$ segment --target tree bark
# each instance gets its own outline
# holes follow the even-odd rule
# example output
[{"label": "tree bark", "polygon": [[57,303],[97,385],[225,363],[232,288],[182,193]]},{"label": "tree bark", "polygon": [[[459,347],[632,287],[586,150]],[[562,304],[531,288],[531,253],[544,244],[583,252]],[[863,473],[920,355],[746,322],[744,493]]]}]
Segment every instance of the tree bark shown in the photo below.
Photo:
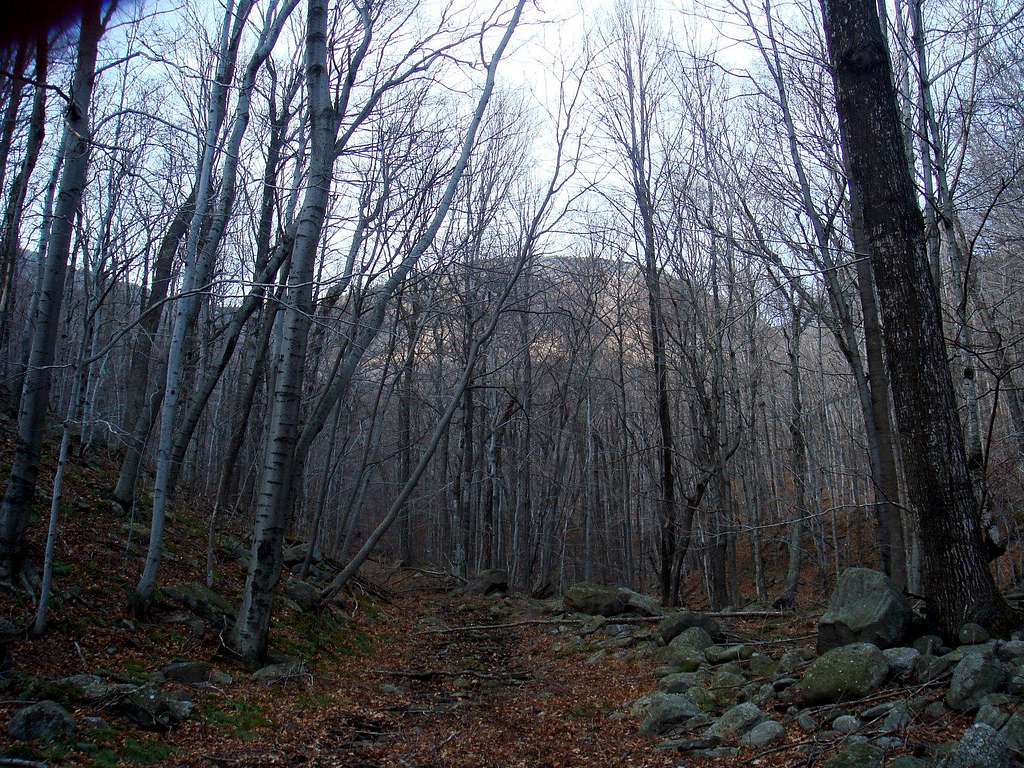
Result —
[{"label": "tree bark", "polygon": [[825,31],[835,80],[837,108],[851,187],[851,205],[860,211],[869,242],[880,299],[885,344],[911,508],[921,527],[923,554],[923,586],[930,619],[948,636],[954,636],[963,623],[975,622],[1005,631],[1011,615],[988,569],[975,494],[967,460],[945,348],[939,299],[928,261],[924,223],[907,163],[889,59],[872,0],[823,0]]},{"label": "tree bark", "polygon": [[24,558],[24,532],[30,504],[35,495],[51,382],[51,365],[54,359],[58,328],[75,220],[78,214],[88,170],[91,149],[89,111],[94,82],[98,43],[103,31],[99,3],[87,3],[83,13],[79,36],[76,67],[70,102],[67,108],[64,146],[66,155],[45,258],[45,269],[36,307],[29,363],[23,382],[14,459],[0,513],[0,580],[9,580],[19,572]]}]

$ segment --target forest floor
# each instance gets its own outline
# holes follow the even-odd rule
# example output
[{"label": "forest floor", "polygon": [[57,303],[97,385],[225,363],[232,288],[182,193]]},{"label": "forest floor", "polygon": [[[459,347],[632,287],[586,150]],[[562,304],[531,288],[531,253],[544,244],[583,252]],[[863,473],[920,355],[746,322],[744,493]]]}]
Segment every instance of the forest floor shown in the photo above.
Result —
[{"label": "forest floor", "polygon": [[[282,593],[271,630],[271,653],[276,660],[299,660],[302,667],[274,682],[262,681],[230,657],[222,641],[226,620],[202,620],[170,598],[171,587],[202,583],[206,568],[207,520],[201,503],[181,503],[169,519],[160,598],[145,623],[129,617],[126,599],[140,572],[147,532],[144,507],[133,521],[105,500],[115,466],[96,460],[75,462],[69,467],[49,630],[43,638],[27,639],[21,629],[30,625],[34,603],[28,589],[0,590],[0,619],[17,629],[6,659],[0,637],[0,765],[95,766],[379,766],[383,768],[484,768],[600,766],[776,766],[821,764],[823,753],[812,759],[799,750],[808,737],[789,724],[784,743],[720,760],[658,750],[659,740],[642,736],[629,704],[656,690],[658,661],[628,638],[616,637],[564,614],[560,600],[468,596],[439,574],[376,563],[365,570],[366,579],[324,612],[303,611]],[[774,653],[813,646],[814,615],[727,621],[728,635]],[[15,742],[6,731],[13,715],[30,703],[55,700],[75,719],[75,734],[51,744]],[[215,591],[226,606],[236,607],[245,573],[238,537],[247,522],[227,519],[218,537]],[[143,727],[123,707],[126,692],[150,691],[190,703],[189,716],[163,728]],[[175,682],[164,674],[169,664],[183,661],[204,664],[213,674],[200,683]],[[48,498],[41,491],[29,530],[30,552],[42,552]],[[114,695],[89,696],[67,678],[87,674],[114,690]],[[962,717],[929,727],[931,740],[958,736],[971,720]],[[0,472],[10,457],[10,442],[0,440]],[[644,648],[654,649],[648,624],[641,624]],[[52,472],[52,456],[46,457],[42,478]]]}]

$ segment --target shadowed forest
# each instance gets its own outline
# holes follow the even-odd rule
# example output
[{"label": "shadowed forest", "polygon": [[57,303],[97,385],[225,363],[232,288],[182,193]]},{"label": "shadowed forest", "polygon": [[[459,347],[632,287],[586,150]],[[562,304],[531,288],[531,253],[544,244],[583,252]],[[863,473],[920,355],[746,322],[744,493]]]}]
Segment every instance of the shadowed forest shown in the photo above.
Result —
[{"label": "shadowed forest", "polygon": [[0,766],[651,766],[1004,767],[1024,759],[1024,268],[1024,7],[1019,0],[695,0],[669,5],[609,0],[584,9],[522,0],[90,0],[37,23],[13,19],[0,47]]}]

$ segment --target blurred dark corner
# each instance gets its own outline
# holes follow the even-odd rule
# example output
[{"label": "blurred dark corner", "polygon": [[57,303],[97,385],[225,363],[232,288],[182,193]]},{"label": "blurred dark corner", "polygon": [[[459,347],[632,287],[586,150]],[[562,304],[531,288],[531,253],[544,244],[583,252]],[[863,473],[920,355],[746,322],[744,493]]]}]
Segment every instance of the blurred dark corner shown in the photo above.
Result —
[{"label": "blurred dark corner", "polygon": [[39,39],[40,35],[62,30],[74,24],[80,16],[84,8],[100,4],[106,6],[111,3],[100,0],[9,0],[1,3],[4,7],[2,21],[0,25],[0,48],[9,48],[21,42],[33,42]]}]

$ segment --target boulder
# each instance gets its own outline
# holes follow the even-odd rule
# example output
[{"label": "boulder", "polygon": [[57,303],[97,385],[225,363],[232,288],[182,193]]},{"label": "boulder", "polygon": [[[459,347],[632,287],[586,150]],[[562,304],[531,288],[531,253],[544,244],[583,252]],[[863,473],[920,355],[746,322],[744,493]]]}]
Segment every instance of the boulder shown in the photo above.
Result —
[{"label": "boulder", "polygon": [[208,622],[220,625],[225,623],[233,617],[233,609],[230,602],[204,585],[197,582],[189,582],[170,586],[163,589],[163,595],[172,601],[186,608],[190,611]]},{"label": "boulder", "polygon": [[1009,748],[1005,738],[989,725],[977,723],[969,727],[952,751],[940,764],[942,768],[1008,768],[1011,764]]},{"label": "boulder", "polygon": [[137,686],[127,683],[111,683],[96,675],[88,674],[77,674],[63,679],[62,682],[68,685],[73,686],[80,692],[80,696],[83,700],[93,702],[116,698],[136,689]]},{"label": "boulder", "polygon": [[654,617],[663,615],[664,611],[658,601],[653,597],[639,593],[629,589],[621,588],[621,590],[625,595],[627,612],[649,617]]},{"label": "boulder", "polygon": [[658,690],[667,693],[683,693],[698,684],[698,674],[691,672],[673,673],[665,676],[659,679],[657,685]]},{"label": "boulder", "polygon": [[186,698],[179,698],[161,690],[154,685],[146,685],[136,688],[119,699],[114,706],[115,710],[143,728],[158,730],[166,730],[188,718],[194,708],[193,702]]},{"label": "boulder", "polygon": [[302,612],[315,610],[320,604],[320,590],[314,585],[302,580],[293,579],[288,582],[285,591],[285,595],[297,605]]},{"label": "boulder", "polygon": [[204,683],[210,679],[211,671],[210,664],[206,662],[188,661],[172,663],[161,670],[162,677],[167,681],[190,684]]},{"label": "boulder", "polygon": [[879,648],[869,643],[855,643],[830,650],[811,664],[805,672],[801,680],[794,688],[798,697],[810,705],[833,703],[847,699],[860,698],[869,694],[882,684],[889,672],[889,664]]},{"label": "boulder", "polygon": [[913,646],[921,655],[941,655],[940,651],[943,647],[943,643],[942,638],[936,635],[925,635],[914,641]]},{"label": "boulder", "polygon": [[949,689],[945,697],[945,702],[950,708],[960,712],[973,711],[979,707],[983,697],[1000,689],[1006,680],[1006,670],[1000,661],[983,654],[968,654],[959,662],[954,670]]},{"label": "boulder", "polygon": [[691,647],[684,645],[679,646],[671,644],[658,650],[658,659],[672,667],[675,672],[694,672],[705,664],[704,653]]},{"label": "boulder", "polygon": [[818,652],[823,653],[834,648],[853,643],[870,643],[880,648],[897,646],[907,637],[912,625],[913,614],[909,603],[883,573],[865,568],[850,568],[843,573],[831,598],[828,610],[819,620],[817,642]]},{"label": "boulder", "polygon": [[738,739],[744,735],[766,719],[766,715],[754,704],[750,702],[743,702],[729,709],[713,723],[709,727],[705,733],[708,738],[715,738],[725,741]]},{"label": "boulder", "polygon": [[478,572],[463,588],[463,593],[471,595],[488,596],[495,594],[505,594],[508,590],[508,572],[503,569],[489,569]]},{"label": "boulder", "polygon": [[700,710],[688,696],[681,694],[657,693],[648,696],[640,728],[640,732],[645,735],[659,735],[685,722],[691,718],[700,714]]},{"label": "boulder", "polygon": [[1002,727],[1000,732],[1011,749],[1019,752],[1024,751],[1024,710],[1019,710],[1010,716]]},{"label": "boulder", "polygon": [[[300,565],[304,562],[309,550],[309,545],[303,542],[300,542],[284,547],[282,555],[284,565],[290,568]],[[310,562],[319,562],[323,559],[315,554]]]},{"label": "boulder", "polygon": [[862,725],[861,721],[856,717],[852,715],[840,715],[833,720],[832,725],[832,729],[839,732],[848,734],[853,733],[860,729]]},{"label": "boulder", "polygon": [[706,630],[701,627],[690,627],[682,632],[671,641],[668,645],[671,647],[687,647],[699,651],[703,651],[715,643]]},{"label": "boulder", "polygon": [[742,736],[741,741],[742,745],[758,748],[766,747],[781,741],[785,738],[785,730],[781,724],[774,720],[767,720],[751,728],[752,729]]},{"label": "boulder", "polygon": [[850,744],[824,763],[824,768],[882,768],[885,751],[877,746],[866,742]]},{"label": "boulder", "polygon": [[657,625],[657,632],[663,642],[667,644],[684,631],[692,627],[700,627],[715,641],[721,640],[724,636],[721,627],[714,618],[698,613],[687,611],[680,611],[668,615]]},{"label": "boulder", "polygon": [[69,713],[56,702],[45,700],[17,710],[9,722],[7,729],[11,738],[23,741],[64,742],[69,741],[75,733],[75,722]]},{"label": "boulder", "polygon": [[567,610],[588,614],[610,617],[626,613],[628,606],[628,598],[625,592],[617,587],[611,587],[584,582],[580,582],[570,586],[564,594],[564,603]]},{"label": "boulder", "polygon": [[890,665],[890,669],[893,676],[901,680],[907,680],[912,676],[916,661],[920,654],[916,649],[908,647],[899,647],[895,648],[884,649],[883,654]]},{"label": "boulder", "polygon": [[969,623],[962,626],[958,633],[958,638],[961,645],[969,645],[985,643],[990,640],[990,636],[987,630],[983,627],[974,623]]}]

